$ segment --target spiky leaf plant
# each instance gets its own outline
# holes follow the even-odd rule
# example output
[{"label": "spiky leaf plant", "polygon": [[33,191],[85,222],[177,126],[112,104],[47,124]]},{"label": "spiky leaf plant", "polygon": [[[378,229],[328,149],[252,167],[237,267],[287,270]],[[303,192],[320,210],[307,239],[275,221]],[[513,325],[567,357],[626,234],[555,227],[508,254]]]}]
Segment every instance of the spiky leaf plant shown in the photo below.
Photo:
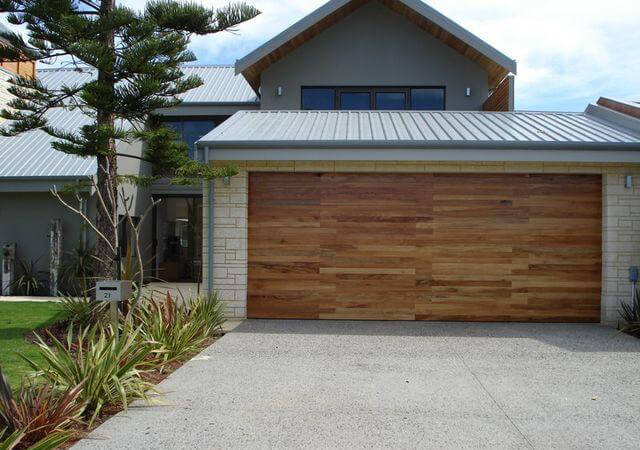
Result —
[{"label": "spiky leaf plant", "polygon": [[621,327],[622,331],[634,336],[640,338],[640,293],[636,291],[633,299],[630,303],[622,302],[620,305],[620,309],[619,314],[622,322]]},{"label": "spiky leaf plant", "polygon": [[53,344],[51,348],[38,336],[38,348],[40,357],[38,361],[26,357],[22,358],[36,371],[36,375],[42,377],[49,382],[67,388],[82,383],[83,387],[78,400],[85,402],[91,423],[104,406],[108,404],[120,405],[126,409],[132,400],[139,399],[150,401],[149,392],[153,390],[153,385],[141,377],[144,372],[151,369],[148,360],[153,350],[146,342],[140,340],[138,330],[131,330],[118,339],[111,330],[97,325],[83,329],[75,335],[71,326],[67,333],[65,342],[61,342],[50,333],[49,337]]},{"label": "spiky leaf plant", "polygon": [[0,368],[0,419],[11,434],[19,433],[12,438],[20,437],[19,442],[22,448],[39,442],[55,434],[68,431],[69,427],[80,420],[81,416],[84,411],[85,405],[79,398],[82,390],[82,383],[62,390],[51,384],[37,384],[23,383],[14,396],[7,380]]}]

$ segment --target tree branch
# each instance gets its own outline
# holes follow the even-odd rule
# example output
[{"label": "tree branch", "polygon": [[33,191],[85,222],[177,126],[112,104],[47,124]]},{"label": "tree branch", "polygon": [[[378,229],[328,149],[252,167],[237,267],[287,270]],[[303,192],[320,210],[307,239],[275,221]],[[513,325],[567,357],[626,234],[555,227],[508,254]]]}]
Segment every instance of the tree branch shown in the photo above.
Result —
[{"label": "tree branch", "polygon": [[77,214],[84,220],[86,224],[94,230],[98,236],[104,240],[112,251],[115,252],[115,249],[108,238],[102,233],[101,233],[88,217],[79,209],[72,206],[64,200],[58,192],[56,185],[50,191],[52,194],[60,203],[73,212]]},{"label": "tree branch", "polygon": [[99,11],[100,7],[99,5],[95,3],[90,0],[77,0],[81,3],[93,8],[97,11]]},{"label": "tree branch", "polygon": [[150,163],[153,163],[153,161],[145,158],[134,155],[123,154],[121,153],[116,153],[116,156],[130,158],[139,160]]}]

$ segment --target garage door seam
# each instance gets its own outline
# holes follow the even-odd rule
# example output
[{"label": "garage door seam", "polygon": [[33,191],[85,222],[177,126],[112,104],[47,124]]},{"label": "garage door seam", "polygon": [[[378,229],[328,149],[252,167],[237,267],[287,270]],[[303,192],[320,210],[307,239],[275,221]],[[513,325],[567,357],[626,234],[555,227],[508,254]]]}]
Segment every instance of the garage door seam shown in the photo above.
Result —
[{"label": "garage door seam", "polygon": [[535,449],[534,445],[530,441],[520,429],[515,422],[507,413],[497,400],[485,386],[464,359],[458,352],[454,351],[452,352],[459,358],[470,373],[476,381],[493,402],[500,410],[513,426],[529,446],[530,448]]}]

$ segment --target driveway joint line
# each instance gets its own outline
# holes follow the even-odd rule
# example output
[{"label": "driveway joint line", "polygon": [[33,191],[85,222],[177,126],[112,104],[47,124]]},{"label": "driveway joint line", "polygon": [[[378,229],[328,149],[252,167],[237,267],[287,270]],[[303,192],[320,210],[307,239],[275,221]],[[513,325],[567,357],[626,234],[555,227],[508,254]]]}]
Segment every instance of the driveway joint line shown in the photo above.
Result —
[{"label": "driveway joint line", "polygon": [[491,393],[482,382],[476,374],[467,363],[463,357],[457,351],[453,350],[453,352],[462,362],[466,368],[483,390],[508,420],[528,445],[530,448],[535,449],[535,447],[522,431],[520,429],[512,418],[508,414],[493,395]]}]

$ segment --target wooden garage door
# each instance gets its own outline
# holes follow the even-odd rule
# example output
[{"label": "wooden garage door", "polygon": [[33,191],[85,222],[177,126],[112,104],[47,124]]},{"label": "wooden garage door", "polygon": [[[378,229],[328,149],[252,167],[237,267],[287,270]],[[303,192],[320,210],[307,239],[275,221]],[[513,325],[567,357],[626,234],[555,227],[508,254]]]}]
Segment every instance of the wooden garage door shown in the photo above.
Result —
[{"label": "wooden garage door", "polygon": [[598,322],[600,318],[601,262],[601,177],[589,175],[506,174],[382,174],[252,173],[249,180],[249,245],[248,316],[254,318],[357,319],[496,321],[543,321]]}]

